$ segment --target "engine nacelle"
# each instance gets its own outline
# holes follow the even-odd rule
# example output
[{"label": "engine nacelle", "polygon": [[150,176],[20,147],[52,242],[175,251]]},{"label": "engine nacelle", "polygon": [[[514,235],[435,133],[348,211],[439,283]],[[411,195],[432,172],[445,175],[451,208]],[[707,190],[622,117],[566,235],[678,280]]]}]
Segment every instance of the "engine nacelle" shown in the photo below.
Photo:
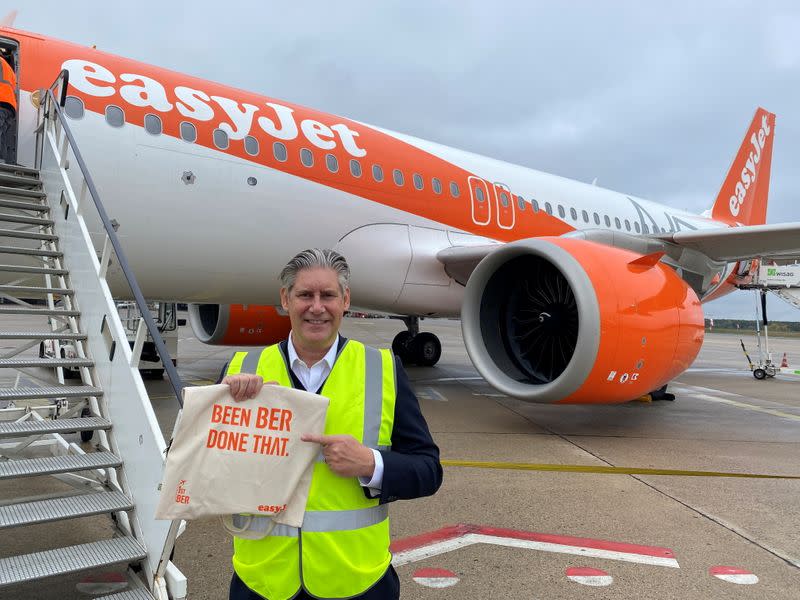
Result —
[{"label": "engine nacelle", "polygon": [[281,314],[275,306],[247,305],[188,304],[188,308],[190,323],[195,335],[201,342],[212,345],[232,345],[237,346],[274,344],[286,338],[291,328],[288,315]]},{"label": "engine nacelle", "polygon": [[497,390],[525,401],[544,403],[618,403],[635,399],[659,388],[689,367],[699,352],[704,336],[703,312],[696,294],[670,267],[658,261],[659,255],[645,256],[629,251],[579,239],[544,237],[513,242],[491,253],[478,264],[468,281],[461,316],[464,341],[471,360],[483,377]]}]

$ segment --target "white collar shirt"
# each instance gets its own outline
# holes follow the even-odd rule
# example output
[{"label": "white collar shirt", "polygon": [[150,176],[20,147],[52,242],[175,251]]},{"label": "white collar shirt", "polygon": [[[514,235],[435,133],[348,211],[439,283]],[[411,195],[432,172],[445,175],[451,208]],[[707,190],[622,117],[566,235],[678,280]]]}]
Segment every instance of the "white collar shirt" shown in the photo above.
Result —
[{"label": "white collar shirt", "polygon": [[292,335],[290,334],[288,340],[288,356],[290,367],[301,383],[306,390],[316,394],[331,371],[336,358],[338,347],[338,337],[323,358],[309,367],[304,361],[300,359],[297,353],[292,340]]}]

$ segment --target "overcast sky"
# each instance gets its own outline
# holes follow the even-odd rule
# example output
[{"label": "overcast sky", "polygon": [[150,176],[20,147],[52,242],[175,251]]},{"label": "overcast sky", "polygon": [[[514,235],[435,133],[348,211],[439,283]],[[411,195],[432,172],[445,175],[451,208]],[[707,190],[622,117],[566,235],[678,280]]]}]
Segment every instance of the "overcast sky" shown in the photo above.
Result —
[{"label": "overcast sky", "polygon": [[[19,9],[15,26],[139,60],[585,182],[598,178],[598,185],[697,212],[710,208],[757,105],[777,114],[768,222],[800,221],[800,5],[794,2],[637,2],[435,1],[249,2],[196,0],[185,2],[139,0],[133,3],[40,1]],[[749,318],[754,314],[751,293],[741,292],[705,306],[707,316]],[[770,305],[773,319],[800,320],[800,312],[775,298]]]}]

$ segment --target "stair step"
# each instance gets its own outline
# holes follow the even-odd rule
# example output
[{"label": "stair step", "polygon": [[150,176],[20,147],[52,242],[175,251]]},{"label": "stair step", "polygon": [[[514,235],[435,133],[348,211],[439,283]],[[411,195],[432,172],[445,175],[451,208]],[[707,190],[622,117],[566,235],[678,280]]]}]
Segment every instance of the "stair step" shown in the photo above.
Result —
[{"label": "stair step", "polygon": [[66,296],[67,295],[73,295],[73,290],[68,288],[47,287],[33,286],[0,285],[0,293],[5,293],[17,297],[41,296],[51,294]]},{"label": "stair step", "polygon": [[118,457],[109,452],[94,452],[78,455],[65,455],[28,459],[10,460],[0,463],[0,480],[16,478],[74,472],[121,466],[122,462]]},{"label": "stair step", "polygon": [[14,246],[4,246],[0,245],[0,253],[11,254],[16,254],[49,257],[62,257],[63,253],[59,251],[31,248],[25,248]]},{"label": "stair step", "polygon": [[0,195],[30,198],[43,198],[47,196],[43,191],[35,190],[27,190],[9,186],[0,185]]},{"label": "stair step", "polygon": [[55,368],[60,367],[90,367],[94,365],[94,361],[87,358],[14,358],[12,359],[0,359],[0,368],[4,368],[49,367]]},{"label": "stair step", "polygon": [[43,203],[19,200],[4,198],[0,198],[0,207],[8,208],[12,208],[24,210],[29,210],[45,212],[49,212],[50,208],[49,205]]},{"label": "stair step", "polygon": [[112,424],[107,419],[99,417],[83,417],[81,418],[57,419],[29,419],[22,421],[0,421],[0,438],[23,437],[34,435],[56,433],[69,433],[79,431],[111,430]]},{"label": "stair step", "polygon": [[92,600],[156,600],[147,590],[140,588],[133,590],[128,590],[110,595],[92,598]]},{"label": "stair step", "polygon": [[0,285],[0,293],[3,293],[18,297],[40,296],[49,294],[68,295],[73,295],[73,290],[66,288],[58,288],[48,287],[30,286]]},{"label": "stair step", "polygon": [[82,517],[133,509],[133,502],[121,492],[111,491],[56,498],[45,500],[8,505],[0,507],[0,529],[16,527]]},{"label": "stair step", "polygon": [[66,275],[70,272],[66,269],[59,269],[48,267],[38,267],[14,265],[6,265],[0,264],[0,271],[7,272],[14,272],[47,275]]},{"label": "stair step", "polygon": [[5,314],[24,314],[41,315],[64,316],[80,316],[80,311],[76,310],[56,309],[24,306],[17,305],[4,305],[0,307],[0,315]]},{"label": "stair step", "polygon": [[27,175],[23,175],[5,172],[6,171],[0,171],[0,183],[12,186],[41,186],[41,181],[38,177],[32,177]]},{"label": "stair step", "polygon": [[51,226],[55,223],[53,220],[39,217],[35,217],[24,215],[0,213],[0,221],[11,223],[16,223],[47,226]]},{"label": "stair step", "polygon": [[0,236],[5,237],[10,237],[22,239],[30,239],[50,241],[54,241],[58,240],[58,236],[56,234],[33,232],[17,230],[4,229],[0,229]]},{"label": "stair step", "polygon": [[35,339],[40,340],[54,339],[65,340],[83,340],[87,339],[87,335],[84,333],[64,332],[40,331],[32,332],[0,332],[0,340],[5,339],[24,339],[31,340]]},{"label": "stair step", "polygon": [[91,569],[118,564],[139,561],[146,557],[146,551],[140,542],[130,537],[122,537],[89,543],[24,555],[0,559],[0,587],[4,586],[47,578],[51,576],[69,574]]},{"label": "stair step", "polygon": [[13,165],[4,163],[0,163],[0,172],[17,173],[21,173],[30,176],[38,178],[39,174],[39,170],[34,168],[27,167],[19,165]]},{"label": "stair step", "polygon": [[32,387],[0,388],[0,399],[7,400],[37,399],[50,398],[81,397],[99,397],[103,395],[103,391],[99,388],[88,386],[42,386],[40,387]]}]

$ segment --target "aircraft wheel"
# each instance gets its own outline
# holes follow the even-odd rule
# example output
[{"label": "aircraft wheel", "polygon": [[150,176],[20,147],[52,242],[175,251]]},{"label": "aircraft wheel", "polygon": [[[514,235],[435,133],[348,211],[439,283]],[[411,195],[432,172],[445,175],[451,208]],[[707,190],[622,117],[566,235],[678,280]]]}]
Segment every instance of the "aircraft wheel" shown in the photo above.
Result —
[{"label": "aircraft wheel", "polygon": [[430,367],[435,365],[439,360],[441,356],[441,344],[437,336],[429,332],[421,332],[410,341],[410,349],[416,363],[420,366]]},{"label": "aircraft wheel", "polygon": [[762,380],[766,378],[767,374],[765,370],[760,368],[756,368],[755,370],[754,368],[753,374],[754,378],[758,380]]},{"label": "aircraft wheel", "polygon": [[412,355],[409,347],[409,343],[413,337],[410,331],[405,330],[398,333],[395,337],[392,343],[392,352],[399,357],[404,364],[408,364],[412,362]]}]

